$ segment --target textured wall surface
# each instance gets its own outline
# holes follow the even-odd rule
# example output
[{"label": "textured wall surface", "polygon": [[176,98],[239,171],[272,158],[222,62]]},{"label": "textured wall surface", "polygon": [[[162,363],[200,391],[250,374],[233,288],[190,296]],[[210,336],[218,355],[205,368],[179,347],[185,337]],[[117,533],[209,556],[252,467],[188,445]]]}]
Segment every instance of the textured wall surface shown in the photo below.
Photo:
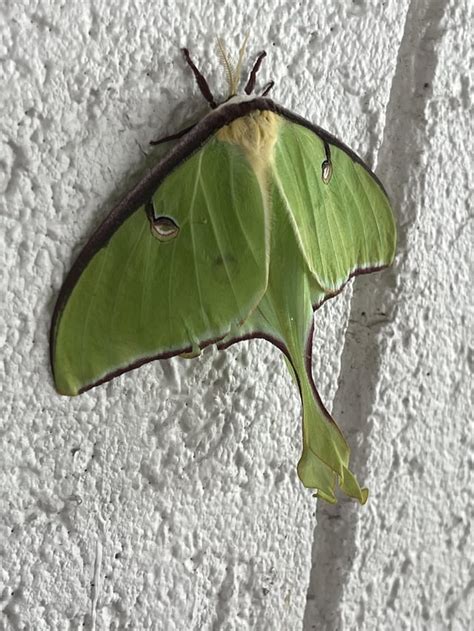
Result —
[{"label": "textured wall surface", "polygon": [[[468,0],[272,2],[134,1],[68,3],[23,1],[3,3],[0,9],[1,145],[0,151],[2,310],[1,440],[0,629],[279,629],[283,630],[410,629],[467,629],[472,605],[470,566],[472,503],[469,457],[469,360],[468,339],[469,247],[473,239],[468,217],[472,170],[469,153]],[[360,280],[316,314],[314,374],[325,402],[332,407],[353,447],[353,469],[372,491],[365,508],[344,502],[332,508],[316,502],[295,476],[300,444],[300,413],[297,395],[279,352],[264,342],[243,343],[221,353],[211,349],[193,361],[175,360],[150,364],[75,399],[60,397],[53,389],[48,362],[48,328],[58,288],[85,239],[133,179],[154,136],[175,131],[206,108],[177,49],[187,44],[218,94],[226,92],[214,45],[216,34],[226,35],[234,50],[250,28],[249,55],[265,47],[269,53],[260,80],[276,79],[273,98],[338,135],[375,166],[393,199],[401,238],[395,268]]]}]

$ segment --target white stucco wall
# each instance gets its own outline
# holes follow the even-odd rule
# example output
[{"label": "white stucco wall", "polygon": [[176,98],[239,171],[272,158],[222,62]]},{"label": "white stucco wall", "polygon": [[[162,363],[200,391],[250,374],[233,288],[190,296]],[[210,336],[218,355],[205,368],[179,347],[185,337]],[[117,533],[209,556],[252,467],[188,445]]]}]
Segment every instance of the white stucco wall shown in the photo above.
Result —
[{"label": "white stucco wall", "polygon": [[[283,630],[410,629],[468,629],[472,605],[468,569],[472,560],[469,371],[469,247],[472,243],[468,193],[472,185],[472,161],[469,154],[468,0],[277,2],[112,2],[66,3],[25,1],[0,6],[1,137],[0,170],[3,287],[1,436],[0,629],[279,629]],[[175,130],[205,108],[177,49],[187,44],[216,92],[226,90],[214,47],[215,34],[225,35],[235,49],[250,28],[249,56],[264,47],[269,54],[259,80],[276,79],[273,98],[341,137],[375,166],[393,199],[400,230],[399,254],[394,269],[362,279],[323,309],[316,316],[314,372],[324,400],[330,404],[352,444],[354,469],[372,492],[365,508],[344,502],[335,507],[317,505],[295,476],[300,444],[300,412],[297,394],[278,351],[265,342],[244,343],[221,353],[209,349],[198,360],[155,362],[73,400],[55,394],[48,366],[48,329],[57,291],[80,246],[130,181],[129,174],[141,165],[150,139]]]}]

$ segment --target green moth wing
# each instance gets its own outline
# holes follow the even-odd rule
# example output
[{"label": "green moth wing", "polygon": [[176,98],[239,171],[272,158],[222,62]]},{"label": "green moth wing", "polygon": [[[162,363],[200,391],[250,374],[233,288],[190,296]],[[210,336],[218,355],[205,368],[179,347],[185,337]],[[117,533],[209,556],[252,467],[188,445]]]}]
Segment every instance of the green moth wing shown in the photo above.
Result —
[{"label": "green moth wing", "polygon": [[386,266],[392,262],[395,250],[396,232],[393,216],[387,195],[377,179],[360,160],[339,143],[333,145],[328,134],[321,136],[301,124],[285,119],[281,125],[278,141],[275,148],[274,171],[275,182],[291,221],[298,242],[310,270],[324,292],[330,294],[337,293],[354,272],[372,271]]},{"label": "green moth wing", "polygon": [[[232,326],[238,326],[256,306],[265,290],[267,281],[266,216],[260,187],[250,165],[239,148],[211,137],[200,150],[185,160],[162,181],[147,204],[140,206],[121,223],[106,234],[102,246],[86,261],[80,255],[78,263],[83,269],[56,312],[52,340],[52,363],[57,389],[64,394],[74,395],[125,370],[155,358],[190,352],[224,336]],[[218,173],[220,177],[209,177],[209,173]]]}]

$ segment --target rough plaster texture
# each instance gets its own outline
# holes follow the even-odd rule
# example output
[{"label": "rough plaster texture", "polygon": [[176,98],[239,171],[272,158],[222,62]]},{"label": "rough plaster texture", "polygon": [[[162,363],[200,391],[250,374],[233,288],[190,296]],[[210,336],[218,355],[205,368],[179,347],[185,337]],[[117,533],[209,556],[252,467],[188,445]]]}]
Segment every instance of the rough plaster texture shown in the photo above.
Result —
[{"label": "rough plaster texture", "polygon": [[[472,604],[469,579],[472,507],[470,495],[467,306],[469,233],[467,195],[473,179],[469,155],[468,0],[277,2],[107,2],[6,2],[1,7],[1,151],[3,312],[0,588],[0,629],[327,629],[468,629]],[[325,402],[331,404],[353,446],[354,469],[372,490],[367,507],[345,503],[330,508],[315,501],[299,484],[295,472],[300,440],[299,402],[279,352],[264,342],[244,343],[221,353],[210,350],[191,362],[175,360],[149,365],[71,401],[53,391],[48,365],[48,327],[57,291],[78,249],[142,164],[149,139],[177,129],[205,108],[178,53],[178,46],[190,46],[213,86],[224,86],[213,43],[214,34],[227,34],[234,47],[251,27],[250,52],[266,47],[270,54],[261,80],[276,79],[274,98],[340,136],[375,165],[394,200],[400,231],[399,257],[393,270],[357,281],[351,304],[351,288],[317,314],[314,370]]]}]

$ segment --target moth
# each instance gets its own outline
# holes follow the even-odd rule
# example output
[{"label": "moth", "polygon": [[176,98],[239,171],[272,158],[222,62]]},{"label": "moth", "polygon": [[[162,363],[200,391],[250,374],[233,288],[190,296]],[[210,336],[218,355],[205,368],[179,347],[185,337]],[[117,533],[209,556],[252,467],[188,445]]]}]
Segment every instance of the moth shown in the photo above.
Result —
[{"label": "moth", "polygon": [[335,502],[337,484],[345,494],[364,503],[368,496],[349,468],[349,447],[318,395],[311,371],[313,313],[329,298],[336,296],[352,276],[382,269],[393,262],[397,232],[389,200],[380,181],[359,156],[326,131],[275,103],[267,96],[274,82],[268,83],[259,94],[255,93],[257,75],[266,52],[259,52],[242,93],[238,94],[244,47],[234,65],[220,43],[229,89],[228,99],[217,104],[207,82],[184,48],[184,57],[210,110],[197,124],[159,141],[177,140],[173,146],[111,211],[80,252],[60,291],[52,320],[50,343],[52,371],[58,393],[74,396],[151,361],[181,355],[191,358],[213,343],[221,350],[241,340],[263,337],[282,351],[301,395],[303,423],[302,454],[296,469],[303,484],[328,502]]}]

